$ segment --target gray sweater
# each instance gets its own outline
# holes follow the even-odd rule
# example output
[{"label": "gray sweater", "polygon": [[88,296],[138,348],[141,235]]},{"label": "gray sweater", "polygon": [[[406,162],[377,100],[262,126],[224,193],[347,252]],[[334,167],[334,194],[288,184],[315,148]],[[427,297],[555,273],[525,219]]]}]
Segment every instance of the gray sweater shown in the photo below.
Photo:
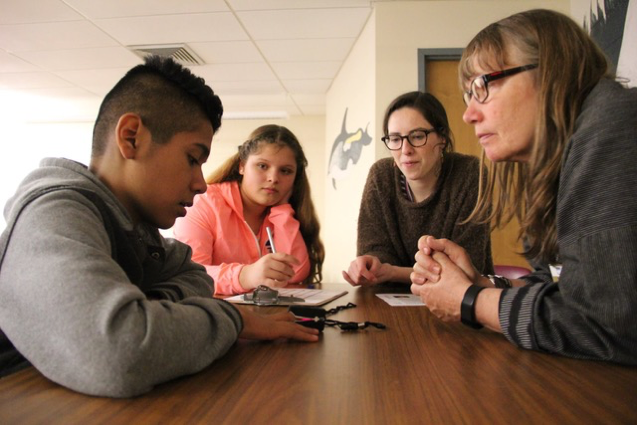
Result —
[{"label": "gray sweater", "polygon": [[637,89],[625,89],[615,82],[604,80],[590,93],[577,120],[575,132],[564,155],[557,197],[557,226],[559,254],[562,267],[559,283],[553,283],[550,275],[537,272],[525,278],[529,284],[525,287],[505,290],[500,301],[500,321],[505,337],[521,347],[579,358],[604,360],[633,365],[637,364]]},{"label": "gray sweater", "polygon": [[493,273],[493,266],[491,250],[490,229],[488,225],[458,224],[468,217],[475,206],[477,198],[479,177],[479,162],[477,158],[457,153],[450,153],[445,156],[442,171],[433,194],[427,199],[417,203],[410,201],[405,197],[401,179],[401,170],[395,166],[393,158],[384,158],[374,163],[369,172],[361,203],[358,221],[357,255],[374,255],[382,262],[401,267],[414,267],[418,238],[424,235],[431,235],[437,238],[447,238],[464,247],[470,256],[475,267],[483,274]]},{"label": "gray sweater", "polygon": [[203,267],[190,260],[190,247],[174,240],[162,238],[156,228],[144,225],[134,228],[125,209],[104,184],[83,165],[64,159],[46,159],[23,182],[5,208],[7,227],[0,238],[0,368],[5,372],[18,368],[23,357],[51,380],[77,391],[93,395],[127,397],[147,392],[156,384],[201,370],[226,352],[233,345],[242,327],[241,316],[229,303],[211,298],[213,282]]}]

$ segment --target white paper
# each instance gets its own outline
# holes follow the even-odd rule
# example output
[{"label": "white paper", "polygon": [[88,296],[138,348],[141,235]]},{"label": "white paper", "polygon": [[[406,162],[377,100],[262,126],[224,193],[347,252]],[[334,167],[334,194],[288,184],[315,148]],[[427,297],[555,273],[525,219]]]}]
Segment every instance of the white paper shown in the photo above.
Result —
[{"label": "white paper", "polygon": [[[317,306],[325,304],[349,293],[345,290],[339,291],[315,289],[295,288],[278,288],[279,296],[303,298],[305,302],[292,303],[290,302],[283,302],[275,305],[282,306],[296,304],[296,305]],[[247,304],[254,304],[250,301],[245,301],[242,295],[238,295],[224,299],[232,303]]]},{"label": "white paper", "polygon": [[386,302],[391,306],[401,307],[416,306],[425,306],[419,296],[412,294],[403,294],[376,294],[376,296]]}]

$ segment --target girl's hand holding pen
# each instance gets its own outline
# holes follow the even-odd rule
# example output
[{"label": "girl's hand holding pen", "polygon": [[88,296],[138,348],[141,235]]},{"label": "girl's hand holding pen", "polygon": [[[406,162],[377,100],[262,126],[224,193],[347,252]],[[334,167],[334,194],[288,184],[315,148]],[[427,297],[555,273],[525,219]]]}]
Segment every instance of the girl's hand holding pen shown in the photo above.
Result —
[{"label": "girl's hand holding pen", "polygon": [[255,288],[260,285],[264,285],[272,288],[285,287],[294,275],[293,265],[301,264],[296,257],[283,253],[277,253],[271,227],[265,227],[272,252],[271,254],[266,254],[253,264],[244,266],[240,273],[239,280],[241,285],[246,289],[250,289]]},{"label": "girl's hand holding pen", "polygon": [[300,264],[299,260],[295,257],[284,253],[279,252],[277,253],[267,254],[254,263],[244,266],[241,271],[239,276],[239,280],[242,287],[247,290],[254,288],[260,285],[265,285],[271,288],[283,287],[288,285],[289,281],[295,274],[293,266]]}]

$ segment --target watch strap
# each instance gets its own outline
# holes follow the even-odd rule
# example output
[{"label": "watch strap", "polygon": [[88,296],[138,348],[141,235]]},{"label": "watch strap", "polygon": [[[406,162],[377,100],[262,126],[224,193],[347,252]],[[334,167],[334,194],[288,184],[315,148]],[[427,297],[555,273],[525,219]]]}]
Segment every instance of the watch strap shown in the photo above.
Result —
[{"label": "watch strap", "polygon": [[470,327],[475,329],[479,329],[483,327],[476,319],[475,314],[475,303],[478,295],[485,287],[475,285],[471,285],[466,291],[463,298],[461,305],[461,322],[466,325]]}]

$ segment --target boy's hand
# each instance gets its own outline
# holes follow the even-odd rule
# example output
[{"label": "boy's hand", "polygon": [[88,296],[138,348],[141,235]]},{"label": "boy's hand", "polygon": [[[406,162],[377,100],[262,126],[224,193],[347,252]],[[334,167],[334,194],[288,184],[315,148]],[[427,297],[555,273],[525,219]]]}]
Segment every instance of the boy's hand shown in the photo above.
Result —
[{"label": "boy's hand", "polygon": [[295,323],[295,318],[293,314],[288,312],[284,312],[268,315],[260,315],[248,310],[239,307],[238,309],[243,319],[244,327],[239,336],[241,338],[255,340],[272,340],[284,338],[308,342],[316,342],[319,338],[317,329],[308,328]]}]

